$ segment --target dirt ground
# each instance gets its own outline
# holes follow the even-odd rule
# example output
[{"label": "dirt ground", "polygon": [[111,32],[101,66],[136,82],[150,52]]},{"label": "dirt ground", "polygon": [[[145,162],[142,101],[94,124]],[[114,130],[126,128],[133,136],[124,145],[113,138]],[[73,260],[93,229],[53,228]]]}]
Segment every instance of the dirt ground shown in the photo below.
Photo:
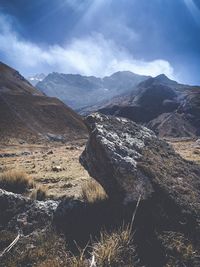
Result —
[{"label": "dirt ground", "polygon": [[[17,170],[23,170],[32,176],[32,177],[37,187],[41,186],[46,189],[47,195],[48,197],[57,199],[66,196],[72,196],[79,197],[80,195],[82,185],[90,178],[86,170],[81,165],[79,162],[79,157],[85,147],[85,140],[77,144],[60,144],[56,143],[40,145],[29,145],[25,144],[17,145],[0,145],[0,172],[14,169]],[[200,164],[200,147],[195,140],[180,140],[179,139],[167,141],[174,147],[175,151],[181,155],[185,159],[194,161]]]},{"label": "dirt ground", "polygon": [[84,148],[84,143],[81,144],[59,144],[37,145],[28,145],[24,144],[20,145],[10,145],[8,146],[0,145],[0,172],[14,169],[17,170],[22,170],[31,175],[36,185],[39,186],[45,187],[48,198],[60,198],[66,196],[74,196],[78,197],[80,194],[81,186],[90,178],[88,174],[79,162],[79,157]]}]

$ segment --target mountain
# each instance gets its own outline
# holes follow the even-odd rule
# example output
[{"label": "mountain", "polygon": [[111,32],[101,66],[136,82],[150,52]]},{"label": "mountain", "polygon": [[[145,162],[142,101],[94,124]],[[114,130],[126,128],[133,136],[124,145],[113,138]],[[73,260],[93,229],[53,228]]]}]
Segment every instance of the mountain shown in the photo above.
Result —
[{"label": "mountain", "polygon": [[38,74],[28,77],[27,80],[34,86],[39,82],[40,82],[47,76],[43,73],[39,74]]},{"label": "mountain", "polygon": [[163,74],[154,78],[150,78],[140,83],[130,92],[119,97],[114,98],[99,108],[100,113],[119,116],[131,119],[136,122],[144,124],[156,132],[161,137],[183,137],[200,135],[200,87],[180,84],[175,81],[171,80]]},{"label": "mountain", "polygon": [[99,78],[92,76],[84,76],[77,74],[73,74],[51,73],[43,80],[37,83],[36,87],[42,92],[49,96],[57,97],[65,103],[74,109],[78,110],[88,106],[95,105],[102,102],[112,98],[125,92],[129,91],[136,85],[142,81],[146,80],[149,76],[138,75],[128,71],[123,71],[121,72],[117,72],[109,76],[103,78]]},{"label": "mountain", "polygon": [[27,81],[17,71],[0,62],[0,141],[7,141],[13,138],[20,140],[24,140],[28,142],[35,142],[39,140],[51,139],[58,140],[71,140],[85,137],[87,135],[85,127],[81,117],[59,100],[55,98],[51,98],[46,96],[37,89],[35,88]]}]

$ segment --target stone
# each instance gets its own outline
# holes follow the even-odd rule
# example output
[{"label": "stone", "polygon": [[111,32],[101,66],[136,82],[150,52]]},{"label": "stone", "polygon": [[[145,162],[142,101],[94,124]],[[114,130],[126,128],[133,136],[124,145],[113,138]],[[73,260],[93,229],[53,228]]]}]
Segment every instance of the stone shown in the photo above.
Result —
[{"label": "stone", "polygon": [[59,203],[56,201],[51,200],[43,201],[32,200],[23,196],[19,194],[16,194],[0,189],[0,228],[9,230],[20,231],[25,234],[29,234],[35,230],[44,228],[48,223],[51,224],[53,217],[53,215]]},{"label": "stone", "polygon": [[[200,166],[192,162],[187,161],[180,157],[169,144],[159,138],[150,130],[127,119],[103,115],[99,113],[94,113],[86,118],[86,122],[89,132],[89,138],[85,149],[80,158],[81,163],[93,178],[97,180],[103,187],[111,200],[124,204],[135,203],[141,195],[142,202],[154,205],[160,205],[160,203],[167,206],[162,207],[167,212],[174,213],[178,221],[190,221],[193,226],[195,225],[199,227],[200,217]],[[152,204],[155,198],[157,202]]]},{"label": "stone", "polygon": [[52,169],[52,171],[57,172],[63,171],[62,170],[61,166],[53,166]]},{"label": "stone", "polygon": [[142,150],[145,146],[145,142],[156,139],[155,134],[150,130],[126,119],[122,118],[116,118],[98,114],[100,113],[96,113],[87,117],[86,124],[88,127],[90,135],[86,148],[80,158],[81,164],[88,170],[89,174],[97,180],[104,188],[111,198],[123,198],[124,202],[134,201],[138,199],[139,195],[142,194],[144,199],[145,198],[154,191],[152,185],[146,176],[138,170],[137,162],[142,156]]}]

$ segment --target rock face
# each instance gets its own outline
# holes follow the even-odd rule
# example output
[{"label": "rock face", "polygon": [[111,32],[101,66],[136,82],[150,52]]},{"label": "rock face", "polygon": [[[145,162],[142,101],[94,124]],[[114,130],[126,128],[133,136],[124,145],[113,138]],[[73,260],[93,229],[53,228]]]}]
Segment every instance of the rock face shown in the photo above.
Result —
[{"label": "rock face", "polygon": [[86,121],[90,134],[90,136],[85,150],[81,156],[80,161],[90,174],[93,177],[102,185],[111,199],[116,200],[120,202],[127,203],[136,201],[141,194],[143,200],[150,200],[154,197],[165,200],[173,204],[173,208],[177,207],[180,213],[192,214],[192,218],[197,222],[200,217],[200,167],[192,162],[188,162],[175,153],[173,149],[170,145],[156,137],[154,133],[150,130],[126,119],[103,115],[96,113],[87,117]]},{"label": "rock face", "polygon": [[153,189],[151,184],[145,175],[138,171],[137,166],[137,161],[141,156],[141,151],[148,139],[150,141],[156,138],[154,133],[146,128],[131,122],[126,119],[109,117],[97,113],[88,117],[86,122],[90,132],[90,137],[87,146],[80,159],[83,166],[87,169],[91,176],[92,176],[100,182],[110,197],[117,199],[122,197],[125,202],[136,200],[142,192],[144,198],[147,198]]},{"label": "rock face", "polygon": [[0,189],[0,229],[16,230],[20,230],[23,234],[28,234],[32,232],[37,229],[41,230],[42,228],[46,227],[49,223],[51,224],[53,217],[54,212],[58,206],[58,202],[49,200],[47,201],[34,201],[28,198],[26,198],[19,194],[16,194]]}]

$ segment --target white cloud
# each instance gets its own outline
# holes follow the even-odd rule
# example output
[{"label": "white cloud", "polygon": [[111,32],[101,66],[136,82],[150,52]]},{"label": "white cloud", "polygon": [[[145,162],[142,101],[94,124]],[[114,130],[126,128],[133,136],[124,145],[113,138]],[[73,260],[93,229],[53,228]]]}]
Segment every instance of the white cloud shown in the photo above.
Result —
[{"label": "white cloud", "polygon": [[24,74],[27,75],[31,73],[46,72],[54,71],[68,73],[78,73],[88,75],[104,76],[120,70],[129,70],[139,74],[142,74],[155,76],[161,73],[165,73],[169,77],[173,78],[173,69],[169,62],[161,59],[157,59],[149,62],[144,60],[137,60],[123,47],[119,47],[112,39],[106,39],[101,33],[94,33],[91,35],[81,39],[74,39],[69,43],[62,46],[56,45],[43,47],[22,39],[16,32],[14,32],[9,21],[6,17],[1,15],[0,18],[0,53],[3,54],[7,61]]}]

